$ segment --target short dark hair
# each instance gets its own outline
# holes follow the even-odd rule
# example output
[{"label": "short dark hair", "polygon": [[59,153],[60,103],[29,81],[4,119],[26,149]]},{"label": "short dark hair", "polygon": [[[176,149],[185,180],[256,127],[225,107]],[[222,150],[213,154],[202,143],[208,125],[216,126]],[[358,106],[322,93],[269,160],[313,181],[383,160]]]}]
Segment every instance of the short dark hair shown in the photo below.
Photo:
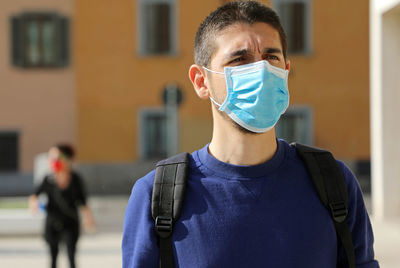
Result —
[{"label": "short dark hair", "polygon": [[64,143],[61,143],[57,144],[53,147],[56,147],[62,154],[63,155],[69,159],[73,159],[75,155],[75,151],[72,145]]},{"label": "short dark hair", "polygon": [[229,2],[221,6],[214,11],[203,21],[199,27],[195,37],[194,60],[196,64],[208,67],[210,63],[212,55],[215,49],[214,39],[219,31],[220,31],[226,27],[238,23],[247,23],[251,25],[258,22],[263,22],[271,26],[279,32],[283,55],[286,60],[287,43],[286,36],[277,14],[273,9],[255,1],[236,1],[234,2]]}]

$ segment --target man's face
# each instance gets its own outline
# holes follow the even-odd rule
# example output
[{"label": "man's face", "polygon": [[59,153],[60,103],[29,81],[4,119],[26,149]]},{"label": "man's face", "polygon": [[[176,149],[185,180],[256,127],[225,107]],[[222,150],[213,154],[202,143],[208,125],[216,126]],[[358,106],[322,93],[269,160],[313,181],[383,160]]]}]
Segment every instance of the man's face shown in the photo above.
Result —
[{"label": "man's face", "polygon": [[54,147],[52,147],[49,151],[48,157],[49,155],[49,161],[50,167],[53,173],[59,173],[64,171],[68,168],[69,162],[69,160],[60,152],[58,148]]},{"label": "man's face", "polygon": [[[238,23],[227,27],[219,32],[215,40],[215,50],[212,56],[209,68],[214,71],[223,72],[224,67],[232,67],[259,61],[266,60],[272,65],[284,69],[289,69],[289,63],[287,65],[283,56],[282,47],[278,31],[271,26],[265,23],[255,23],[251,25],[244,23]],[[208,72],[207,71],[206,75],[211,91],[211,95],[218,103],[222,104],[225,99],[227,93],[225,81],[225,76]]]}]

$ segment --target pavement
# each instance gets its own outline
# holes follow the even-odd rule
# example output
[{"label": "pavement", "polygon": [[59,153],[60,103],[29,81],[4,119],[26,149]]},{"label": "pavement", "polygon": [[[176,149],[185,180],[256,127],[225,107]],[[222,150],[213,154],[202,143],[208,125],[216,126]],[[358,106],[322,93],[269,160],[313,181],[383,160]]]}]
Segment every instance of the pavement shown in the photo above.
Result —
[{"label": "pavement", "polygon": [[374,232],[375,242],[374,246],[375,252],[375,258],[380,262],[380,267],[385,268],[400,268],[400,219],[395,219],[383,221],[375,221],[372,217],[372,224]]},{"label": "pavement", "polygon": [[[128,197],[97,197],[91,199],[91,204],[98,226],[98,231],[92,234],[84,233],[81,238],[78,245],[77,264],[79,268],[94,267],[102,268],[109,267],[121,267],[122,263],[121,258],[121,244],[123,216]],[[49,267],[46,245],[42,239],[39,233],[26,234],[8,233],[10,234],[0,233],[0,268],[23,268],[21,267],[38,268]],[[372,216],[371,219],[375,237],[375,251],[376,259],[380,262],[380,266],[386,268],[400,268],[400,218],[383,221],[376,221]],[[58,262],[60,268],[67,268],[69,267],[65,252],[65,249],[61,249]],[[4,222],[0,220],[0,225]]]},{"label": "pavement", "polygon": [[[14,237],[0,237],[0,267],[5,268],[39,268],[50,267],[46,245],[40,236],[18,236]],[[96,267],[101,268],[122,267],[121,252],[121,233],[99,233],[94,235],[83,235],[79,241],[76,259],[77,267]],[[69,264],[66,255],[65,247],[60,249],[57,268],[69,268]]]},{"label": "pavement", "polygon": [[[94,267],[101,268],[122,267],[121,250],[121,244],[123,221],[126,205],[128,200],[128,196],[118,196],[116,197],[93,197],[89,199],[89,204],[92,209],[97,226],[96,232],[92,233],[83,232],[78,243],[78,247],[76,259],[76,263],[78,268]],[[50,267],[49,259],[46,244],[41,235],[44,217],[40,214],[32,216],[27,209],[0,209],[0,268],[41,268]],[[69,268],[69,264],[66,256],[66,249],[61,246],[58,261],[58,268]],[[24,203],[28,198],[2,198],[3,204],[9,202]]]}]

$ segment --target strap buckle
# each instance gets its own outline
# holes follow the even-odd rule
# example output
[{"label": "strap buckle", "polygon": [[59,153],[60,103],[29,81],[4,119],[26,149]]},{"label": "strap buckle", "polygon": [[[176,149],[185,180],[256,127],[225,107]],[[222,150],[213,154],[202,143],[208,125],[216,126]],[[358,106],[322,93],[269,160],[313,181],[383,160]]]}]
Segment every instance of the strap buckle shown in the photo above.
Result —
[{"label": "strap buckle", "polygon": [[329,205],[333,219],[338,223],[339,223],[343,222],[346,218],[348,214],[348,210],[346,205],[344,201],[339,201],[341,202],[335,202],[329,203]]},{"label": "strap buckle", "polygon": [[172,230],[173,222],[172,217],[168,216],[157,216],[155,222],[155,229],[158,236],[162,238],[166,238],[170,236],[172,234]]}]

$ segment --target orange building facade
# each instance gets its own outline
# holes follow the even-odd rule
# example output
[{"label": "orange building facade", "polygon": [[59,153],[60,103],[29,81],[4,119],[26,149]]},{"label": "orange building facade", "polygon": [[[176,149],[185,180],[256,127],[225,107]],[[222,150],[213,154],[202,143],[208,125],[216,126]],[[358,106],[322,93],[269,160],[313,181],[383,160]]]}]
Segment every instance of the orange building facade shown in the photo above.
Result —
[{"label": "orange building facade", "polygon": [[[178,151],[194,151],[210,141],[212,132],[212,120],[209,102],[200,100],[196,95],[188,78],[188,68],[193,62],[193,46],[196,30],[203,19],[213,10],[226,1],[209,0],[199,1],[173,0],[155,0],[81,1],[65,0],[57,2],[46,0],[32,1],[1,2],[1,12],[0,35],[7,41],[0,44],[0,75],[1,79],[0,118],[0,142],[6,141],[10,132],[18,141],[13,172],[32,173],[34,157],[59,140],[77,145],[78,161],[83,164],[120,163],[130,163],[163,156],[156,150],[171,143],[163,134],[171,124],[166,118],[162,95],[164,88],[172,83],[178,85],[183,96],[176,121],[175,137],[178,143]],[[369,7],[367,2],[360,0],[351,1],[295,0],[272,0],[263,2],[274,6],[282,15],[282,22],[291,26],[303,24],[303,28],[288,29],[288,37],[292,42],[292,52],[287,56],[291,61],[291,72],[289,78],[292,111],[287,111],[293,120],[285,127],[293,132],[299,128],[307,131],[294,137],[306,138],[306,142],[331,150],[339,158],[350,161],[369,160],[370,155],[369,112],[369,16]],[[14,45],[11,21],[14,16],[25,16],[24,13],[52,14],[69,19],[69,36],[65,42],[69,47],[68,63],[56,68],[52,66],[33,68],[22,67],[14,62]],[[307,117],[306,121],[296,120],[299,114]],[[146,150],[155,153],[146,155]],[[303,35],[296,35],[300,29]]]},{"label": "orange building facade", "polygon": [[[141,52],[144,27],[141,19],[144,0],[121,0],[113,1],[76,1],[75,41],[74,46],[76,61],[77,89],[77,143],[79,150],[79,160],[83,162],[130,162],[140,158],[140,124],[138,115],[142,109],[160,109],[162,106],[161,91],[169,82],[178,84],[185,98],[179,110],[179,151],[193,151],[210,141],[212,129],[212,121],[209,102],[198,99],[187,76],[189,66],[193,63],[193,46],[195,33],[200,23],[207,15],[224,1],[208,0],[201,1],[163,0],[172,4],[173,12],[168,16],[173,17],[172,52],[160,55]],[[313,145],[332,150],[337,157],[347,160],[366,160],[370,158],[369,129],[369,72],[368,19],[369,11],[368,2],[360,0],[352,1],[339,0],[333,1],[314,0],[307,1],[308,15],[307,49],[299,53],[290,53],[288,57],[291,61],[291,71],[289,85],[292,107],[306,107],[310,111],[311,125],[309,132]],[[272,5],[279,5],[281,1],[273,1]],[[162,7],[155,14],[163,14]],[[151,0],[155,3],[161,1]]]}]

